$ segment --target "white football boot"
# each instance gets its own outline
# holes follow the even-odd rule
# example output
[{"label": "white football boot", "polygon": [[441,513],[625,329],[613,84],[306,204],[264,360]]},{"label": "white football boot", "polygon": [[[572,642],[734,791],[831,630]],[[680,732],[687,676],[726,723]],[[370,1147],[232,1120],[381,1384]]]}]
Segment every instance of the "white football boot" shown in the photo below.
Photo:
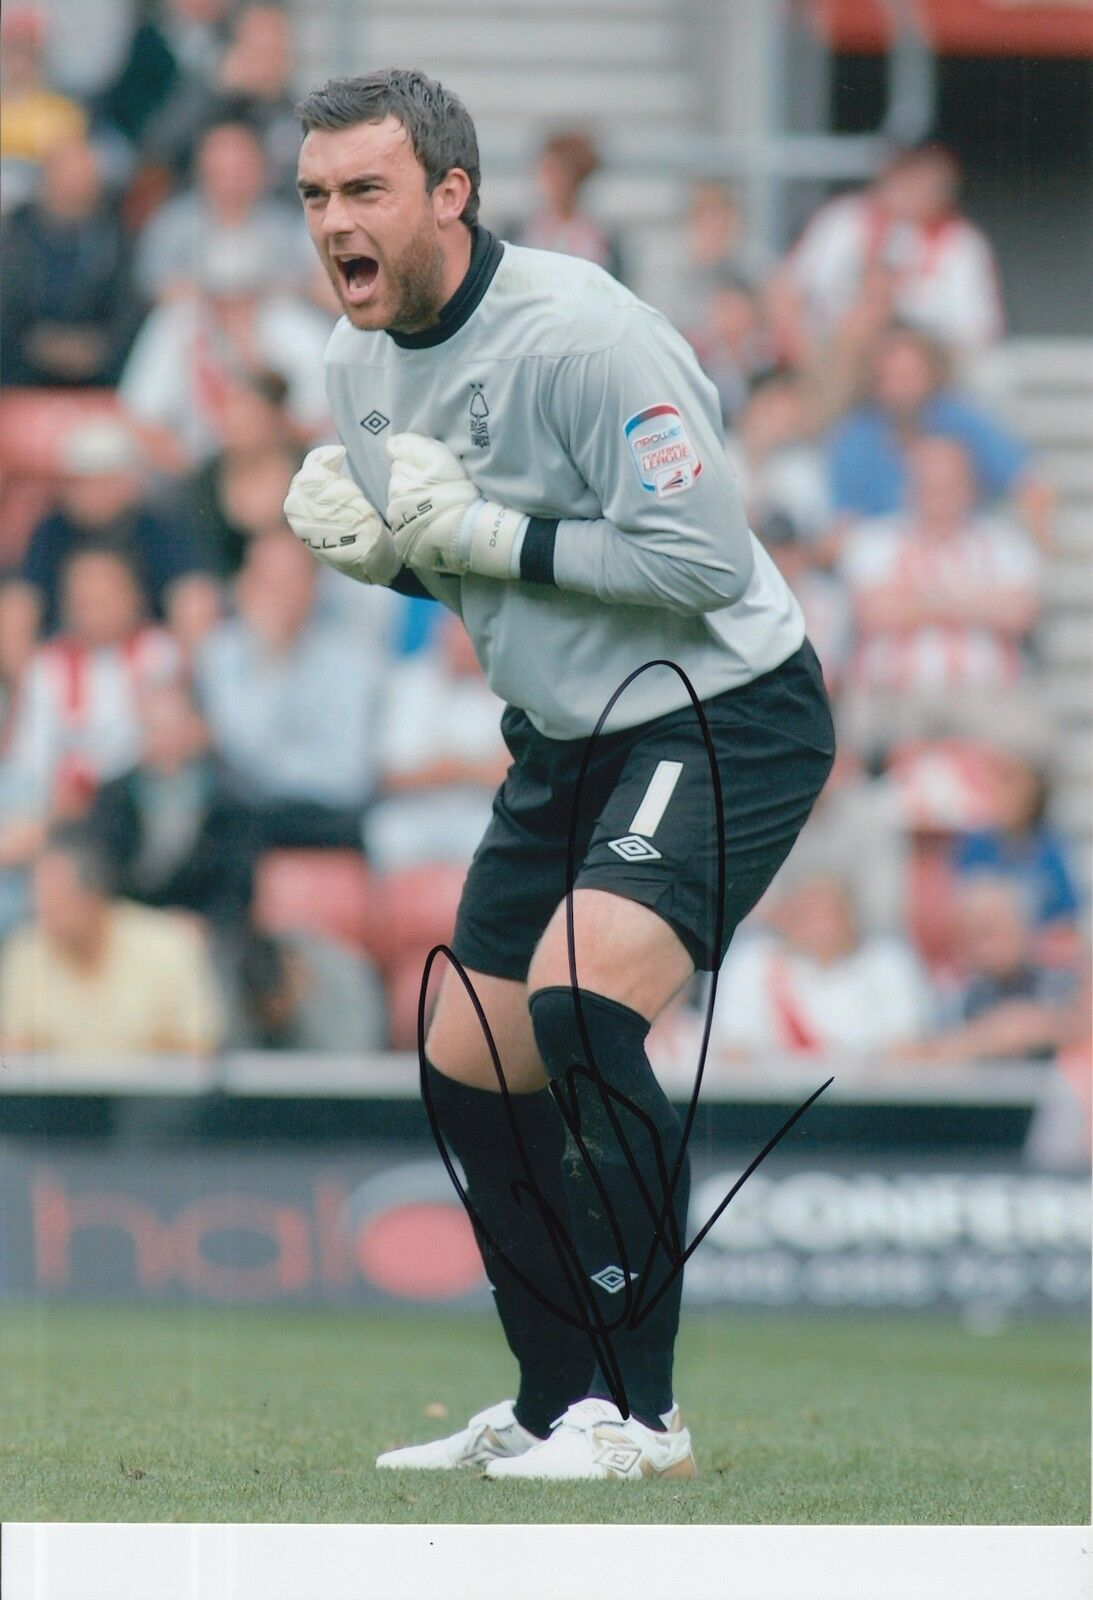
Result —
[{"label": "white football boot", "polygon": [[543,1441],[522,1426],[515,1418],[512,1400],[504,1400],[473,1416],[465,1428],[448,1437],[419,1445],[406,1446],[382,1453],[377,1459],[376,1466],[383,1468],[443,1470],[474,1469],[480,1471],[492,1462],[518,1457]]},{"label": "white football boot", "polygon": [[485,1469],[489,1479],[610,1479],[633,1480],[694,1477],[696,1470],[690,1434],[683,1424],[677,1407],[665,1417],[667,1432],[653,1430],[632,1416],[625,1420],[613,1402],[589,1397],[569,1407],[547,1439],[511,1459],[494,1458]]}]

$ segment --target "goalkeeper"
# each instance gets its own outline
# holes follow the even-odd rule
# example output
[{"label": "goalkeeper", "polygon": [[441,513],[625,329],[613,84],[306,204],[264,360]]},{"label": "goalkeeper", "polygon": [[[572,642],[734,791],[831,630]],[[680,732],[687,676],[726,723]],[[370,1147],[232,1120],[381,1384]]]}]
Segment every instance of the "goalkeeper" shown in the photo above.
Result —
[{"label": "goalkeeper", "polygon": [[[475,128],[458,98],[417,72],[387,71],[327,83],[303,100],[299,187],[310,234],[344,311],[326,350],[327,390],[342,445],[311,451],[286,499],[287,520],[320,560],[356,579],[438,599],[463,619],[490,685],[507,703],[501,727],[513,760],[467,878],[451,946],[472,979],[498,1050],[520,1137],[515,1140],[484,1033],[457,972],[447,968],[426,1041],[427,1089],[448,1149],[460,1160],[500,1321],[520,1369],[518,1396],[489,1405],[453,1436],[381,1455],[380,1466],[484,1470],[489,1478],[643,1478],[694,1474],[693,1449],[672,1389],[688,1193],[681,1131],[645,1055],[648,1027],[695,971],[719,968],[734,927],[762,894],[793,843],[831,767],[834,734],[819,669],[794,598],[749,529],[723,447],[718,400],[686,344],[661,316],[589,262],[501,243],[477,222],[479,170]],[[600,713],[628,675],[650,662],[618,698],[590,754],[576,826],[575,983],[569,969],[566,852],[579,772]],[[685,678],[701,700],[720,780],[725,846],[724,918],[717,927],[717,833],[710,759]],[[527,1193],[521,1146],[532,1168],[537,1199]]]}]

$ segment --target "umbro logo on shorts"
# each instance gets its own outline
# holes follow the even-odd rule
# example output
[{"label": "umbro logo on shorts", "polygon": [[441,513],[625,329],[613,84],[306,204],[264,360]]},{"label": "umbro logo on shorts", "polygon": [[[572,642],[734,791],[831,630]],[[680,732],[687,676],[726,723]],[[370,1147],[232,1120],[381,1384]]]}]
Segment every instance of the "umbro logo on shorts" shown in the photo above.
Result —
[{"label": "umbro logo on shorts", "polygon": [[682,762],[661,760],[654,771],[640,803],[632,818],[628,834],[608,842],[608,846],[624,860],[630,862],[658,860],[663,857],[650,841],[660,823],[683,770]]},{"label": "umbro logo on shorts", "polygon": [[662,859],[661,853],[644,837],[633,833],[608,842],[608,847],[626,861],[636,861]]}]

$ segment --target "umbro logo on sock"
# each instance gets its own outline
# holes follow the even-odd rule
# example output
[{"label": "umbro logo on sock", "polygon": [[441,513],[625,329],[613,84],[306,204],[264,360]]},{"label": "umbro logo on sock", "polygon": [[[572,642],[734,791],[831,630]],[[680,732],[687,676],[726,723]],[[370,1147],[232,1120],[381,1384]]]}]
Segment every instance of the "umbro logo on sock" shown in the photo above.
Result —
[{"label": "umbro logo on sock", "polygon": [[[618,1265],[609,1265],[598,1272],[590,1275],[592,1281],[609,1293],[614,1294],[623,1288],[627,1281],[627,1276]],[[632,1272],[629,1276],[631,1281],[636,1280],[640,1274]]]}]

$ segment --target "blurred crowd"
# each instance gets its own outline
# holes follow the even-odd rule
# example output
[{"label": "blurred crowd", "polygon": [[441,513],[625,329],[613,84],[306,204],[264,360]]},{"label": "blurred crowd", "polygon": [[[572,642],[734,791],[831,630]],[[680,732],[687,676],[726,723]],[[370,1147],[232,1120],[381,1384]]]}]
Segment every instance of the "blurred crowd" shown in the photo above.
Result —
[{"label": "blurred crowd", "polygon": [[[223,1047],[347,1051],[414,1046],[423,956],[448,934],[461,880],[506,766],[499,712],[462,630],[441,607],[350,584],[317,566],[284,526],[281,502],[305,450],[332,436],[323,393],[322,352],[336,313],[293,198],[297,134],[291,27],[279,7],[258,0],[166,0],[136,15],[113,73],[77,94],[55,75],[44,15],[13,2],[2,20],[0,312],[0,1041],[12,1050],[209,1052]],[[898,151],[871,183],[823,203],[782,261],[766,259],[728,188],[704,180],[682,195],[674,313],[716,390],[752,524],[799,597],[836,706],[841,754],[812,822],[771,891],[738,934],[720,978],[712,1039],[721,1063],[827,1050],[887,1063],[1051,1059],[1087,1036],[1083,904],[1068,844],[1049,820],[1057,753],[1035,648],[1043,573],[1052,548],[1053,495],[1032,453],[978,394],[974,361],[1005,329],[992,246],[960,210],[958,163],[943,147]],[[544,140],[524,216],[494,223],[508,239],[587,256],[625,278],[626,253],[587,197],[599,156],[588,132],[570,128]],[[698,984],[664,1028],[683,1030],[703,997]]]}]

